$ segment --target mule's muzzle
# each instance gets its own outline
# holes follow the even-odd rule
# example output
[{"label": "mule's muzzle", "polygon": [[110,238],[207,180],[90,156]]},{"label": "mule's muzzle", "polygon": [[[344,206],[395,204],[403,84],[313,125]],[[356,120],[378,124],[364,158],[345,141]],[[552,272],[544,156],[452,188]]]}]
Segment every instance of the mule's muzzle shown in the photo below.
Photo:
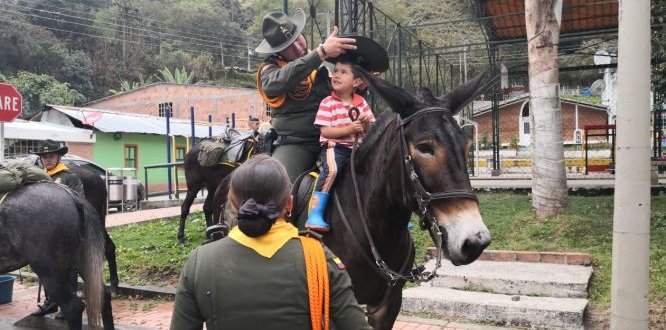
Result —
[{"label": "mule's muzzle", "polygon": [[476,233],[472,236],[468,238],[463,242],[461,250],[463,258],[456,263],[456,261],[452,260],[454,265],[465,265],[470,263],[476,260],[480,256],[483,251],[491,242],[491,238],[489,232],[485,230],[481,230]]}]

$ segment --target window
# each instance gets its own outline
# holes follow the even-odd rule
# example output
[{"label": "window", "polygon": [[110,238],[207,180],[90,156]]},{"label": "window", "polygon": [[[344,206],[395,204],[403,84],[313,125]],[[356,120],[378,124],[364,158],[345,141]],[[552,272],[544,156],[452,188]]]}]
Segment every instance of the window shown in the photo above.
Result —
[{"label": "window", "polygon": [[125,145],[124,148],[124,167],[127,168],[133,168],[138,169],[138,146],[136,145]]},{"label": "window", "polygon": [[158,115],[160,117],[166,117],[166,111],[169,110],[170,112],[170,118],[172,118],[174,114],[173,115],[174,110],[173,107],[172,102],[166,102],[168,103],[163,103],[159,104],[159,108]]},{"label": "window", "polygon": [[526,134],[530,134],[530,126],[529,122],[523,122],[523,133]]},{"label": "window", "polygon": [[271,116],[272,118],[272,112],[271,108],[267,105],[265,107],[266,112],[266,116],[270,118]]},{"label": "window", "polygon": [[183,162],[185,157],[185,147],[179,146],[177,146],[176,149],[175,162]]}]

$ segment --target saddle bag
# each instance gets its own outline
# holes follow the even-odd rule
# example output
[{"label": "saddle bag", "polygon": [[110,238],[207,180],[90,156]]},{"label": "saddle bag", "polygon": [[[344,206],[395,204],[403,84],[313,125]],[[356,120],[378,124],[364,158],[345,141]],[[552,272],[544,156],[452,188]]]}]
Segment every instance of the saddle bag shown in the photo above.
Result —
[{"label": "saddle bag", "polygon": [[251,154],[255,143],[251,133],[242,133],[232,129],[228,129],[223,135],[212,138],[202,140],[199,154],[197,159],[200,165],[206,167],[214,166],[220,163],[228,162],[233,163],[239,163],[245,161],[247,157]]},{"label": "saddle bag", "polygon": [[0,164],[0,193],[6,193],[17,189],[24,185],[32,183],[47,181],[52,181],[52,179],[48,176],[44,170],[34,165],[28,164],[19,160],[9,160]]}]

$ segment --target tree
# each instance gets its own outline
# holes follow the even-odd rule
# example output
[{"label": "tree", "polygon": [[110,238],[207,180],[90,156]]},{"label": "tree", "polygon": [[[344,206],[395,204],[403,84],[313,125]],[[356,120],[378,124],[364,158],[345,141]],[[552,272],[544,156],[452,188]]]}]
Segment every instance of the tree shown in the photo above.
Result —
[{"label": "tree", "polygon": [[109,92],[112,95],[120,94],[121,93],[131,91],[146,85],[153,83],[153,75],[148,75],[150,76],[145,77],[140,73],[138,81],[130,82],[126,80],[121,81],[119,89],[110,89]]},{"label": "tree", "polygon": [[23,97],[23,109],[22,118],[29,118],[41,111],[46,104],[70,105],[76,105],[84,101],[85,97],[77,91],[70,88],[69,83],[60,82],[50,75],[27,72],[20,72],[15,76],[8,80],[16,87]]},{"label": "tree", "polygon": [[157,77],[160,81],[169,83],[186,84],[190,84],[194,83],[194,72],[187,73],[187,71],[184,66],[180,69],[176,68],[172,74],[171,70],[165,67],[164,69],[159,70],[161,77]]},{"label": "tree", "polygon": [[530,120],[533,131],[531,135],[533,148],[532,159],[532,203],[539,218],[545,218],[557,215],[563,211],[567,203],[567,187],[562,136],[562,119],[559,95],[559,75],[558,48],[560,29],[560,24],[562,0],[525,0],[525,12],[528,47],[529,69],[530,110]]}]

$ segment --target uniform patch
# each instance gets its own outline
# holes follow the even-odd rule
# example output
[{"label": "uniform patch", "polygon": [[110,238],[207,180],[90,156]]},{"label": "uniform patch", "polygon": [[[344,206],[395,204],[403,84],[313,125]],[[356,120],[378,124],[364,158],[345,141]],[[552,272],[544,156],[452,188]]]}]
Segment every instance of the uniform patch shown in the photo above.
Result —
[{"label": "uniform patch", "polygon": [[333,260],[336,264],[339,270],[344,270],[346,267],[342,261],[337,257],[334,257]]}]

